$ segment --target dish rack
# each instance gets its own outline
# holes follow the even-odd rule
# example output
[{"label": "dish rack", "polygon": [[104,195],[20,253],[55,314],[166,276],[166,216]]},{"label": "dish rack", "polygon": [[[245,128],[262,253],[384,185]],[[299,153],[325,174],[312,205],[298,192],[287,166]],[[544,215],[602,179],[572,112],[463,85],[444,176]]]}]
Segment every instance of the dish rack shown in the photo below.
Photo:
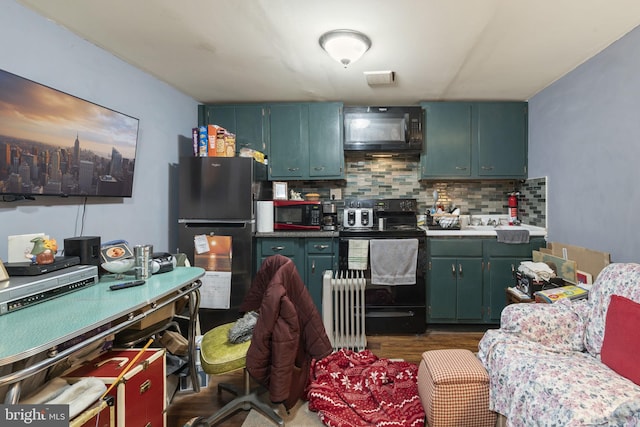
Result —
[{"label": "dish rack", "polygon": [[460,224],[459,215],[449,214],[433,214],[433,222],[438,225],[444,229],[460,229]]}]

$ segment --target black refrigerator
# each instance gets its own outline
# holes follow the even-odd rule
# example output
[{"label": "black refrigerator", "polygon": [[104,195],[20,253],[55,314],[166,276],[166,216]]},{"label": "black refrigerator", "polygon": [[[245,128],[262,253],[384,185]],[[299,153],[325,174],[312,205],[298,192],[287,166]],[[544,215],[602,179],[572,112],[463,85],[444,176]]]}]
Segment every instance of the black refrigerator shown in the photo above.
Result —
[{"label": "black refrigerator", "polygon": [[231,158],[219,157],[180,157],[178,169],[178,202],[178,251],[186,254],[191,264],[195,265],[194,237],[201,235],[231,236],[232,240],[230,309],[200,309],[200,322],[203,333],[215,326],[236,320],[239,316],[239,307],[250,286],[254,269],[253,237],[256,223],[255,213],[256,203],[263,195],[267,173],[265,165],[257,162],[251,158],[235,157]]}]

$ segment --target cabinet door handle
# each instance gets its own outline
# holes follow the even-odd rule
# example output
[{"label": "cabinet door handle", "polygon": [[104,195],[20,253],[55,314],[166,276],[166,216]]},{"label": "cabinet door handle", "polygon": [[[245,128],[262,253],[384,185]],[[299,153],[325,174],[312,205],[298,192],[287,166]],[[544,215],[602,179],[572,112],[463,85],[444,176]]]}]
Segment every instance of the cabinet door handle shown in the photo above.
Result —
[{"label": "cabinet door handle", "polygon": [[299,170],[299,168],[295,167],[297,168],[290,168],[292,167],[288,168],[288,171],[293,172],[295,172]]},{"label": "cabinet door handle", "polygon": [[463,273],[462,264],[459,264],[458,266],[459,270],[459,274],[461,277]]},{"label": "cabinet door handle", "polygon": [[455,264],[451,264],[452,270],[452,274],[455,278],[456,273]]},{"label": "cabinet door handle", "polygon": [[315,261],[316,260],[312,261],[312,273],[315,273]]},{"label": "cabinet door handle", "polygon": [[492,170],[495,168],[492,166],[482,166],[481,169],[486,170]]},{"label": "cabinet door handle", "polygon": [[271,247],[272,251],[277,252],[284,250],[286,248],[283,246],[273,246]]},{"label": "cabinet door handle", "polygon": [[329,245],[320,244],[316,244],[315,246],[314,244],[314,248],[318,250],[324,250],[330,247],[329,246]]},{"label": "cabinet door handle", "polygon": [[325,166],[317,166],[313,168],[315,169],[313,170],[320,171],[321,171],[325,169]]},{"label": "cabinet door handle", "polygon": [[460,166],[456,166],[455,169],[458,170],[467,170],[467,167]]}]

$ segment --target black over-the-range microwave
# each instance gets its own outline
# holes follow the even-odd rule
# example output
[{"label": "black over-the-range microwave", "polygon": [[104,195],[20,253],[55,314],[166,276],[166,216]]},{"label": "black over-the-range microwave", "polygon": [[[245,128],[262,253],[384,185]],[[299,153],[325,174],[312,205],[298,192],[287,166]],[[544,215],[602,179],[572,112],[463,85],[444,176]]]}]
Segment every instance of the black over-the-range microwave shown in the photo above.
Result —
[{"label": "black over-the-range microwave", "polygon": [[373,152],[393,152],[418,153],[422,151],[424,138],[423,133],[423,109],[418,106],[399,106],[383,107],[361,106],[344,106],[344,151]]}]

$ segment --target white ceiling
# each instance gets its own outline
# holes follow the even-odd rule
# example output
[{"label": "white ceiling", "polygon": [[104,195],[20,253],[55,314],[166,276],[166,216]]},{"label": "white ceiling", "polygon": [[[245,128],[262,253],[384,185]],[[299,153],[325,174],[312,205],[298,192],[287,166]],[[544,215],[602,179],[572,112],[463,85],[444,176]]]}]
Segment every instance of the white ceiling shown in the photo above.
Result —
[{"label": "white ceiling", "polygon": [[[310,101],[340,100],[352,105],[390,105],[415,104],[421,100],[526,100],[591,57],[640,24],[640,0],[199,0],[17,0],[43,15],[201,102]],[[325,31],[342,28],[361,31],[371,37],[372,46],[362,59],[346,68],[331,59],[319,46],[318,39]],[[397,80],[392,86],[368,87],[363,71],[394,70]]]}]

